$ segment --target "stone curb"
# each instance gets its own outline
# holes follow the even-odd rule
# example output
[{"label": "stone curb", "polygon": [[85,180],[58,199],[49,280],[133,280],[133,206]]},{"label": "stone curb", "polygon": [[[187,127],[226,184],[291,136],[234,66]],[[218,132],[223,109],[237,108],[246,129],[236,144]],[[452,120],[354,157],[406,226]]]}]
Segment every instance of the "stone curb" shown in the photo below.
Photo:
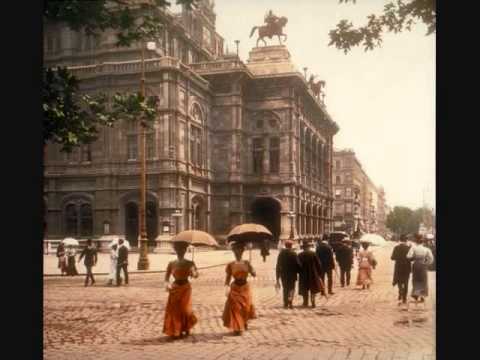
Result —
[{"label": "stone curb", "polygon": [[[139,274],[153,274],[164,273],[167,271],[165,270],[160,270],[144,271],[140,271],[136,270],[138,271],[129,271],[128,273],[129,275],[134,274],[134,275]],[[50,278],[54,277],[65,278],[70,277],[66,275],[62,276],[61,274],[43,274],[44,279],[46,277]],[[229,263],[221,263],[223,264],[212,265],[204,267],[199,267],[198,270],[200,270],[218,267],[223,266],[225,266]],[[93,275],[98,276],[107,276],[110,274],[108,273],[95,273],[94,271]],[[87,274],[85,273],[79,273],[79,274],[75,276],[84,276]]]}]

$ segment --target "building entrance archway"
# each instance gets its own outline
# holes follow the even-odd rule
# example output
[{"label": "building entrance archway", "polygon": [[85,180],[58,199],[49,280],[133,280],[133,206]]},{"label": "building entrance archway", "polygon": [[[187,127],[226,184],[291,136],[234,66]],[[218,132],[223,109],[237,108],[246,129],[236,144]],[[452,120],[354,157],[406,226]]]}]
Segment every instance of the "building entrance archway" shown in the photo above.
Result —
[{"label": "building entrance archway", "polygon": [[277,199],[273,197],[257,197],[252,203],[251,207],[252,221],[262,225],[269,229],[273,235],[273,240],[276,244],[279,239],[281,231],[281,202]]}]

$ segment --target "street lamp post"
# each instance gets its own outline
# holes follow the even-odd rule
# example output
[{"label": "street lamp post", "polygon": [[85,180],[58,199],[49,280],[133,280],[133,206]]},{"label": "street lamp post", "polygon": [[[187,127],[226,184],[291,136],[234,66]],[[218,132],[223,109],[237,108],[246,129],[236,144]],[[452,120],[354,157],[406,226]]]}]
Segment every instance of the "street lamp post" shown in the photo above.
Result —
[{"label": "street lamp post", "polygon": [[[137,267],[138,270],[149,270],[148,249],[148,243],[146,227],[146,151],[146,124],[143,119],[139,119],[140,133],[140,159],[141,165],[140,188],[139,226],[139,236],[140,252]],[[142,42],[141,47],[141,69],[140,90],[140,94],[143,99],[145,98],[145,56],[144,52],[145,48],[145,43]],[[149,41],[146,45],[149,50],[155,50],[155,43]]]},{"label": "street lamp post", "polygon": [[308,67],[304,67],[303,69],[304,71],[304,76],[306,80],[307,78],[307,73]]}]

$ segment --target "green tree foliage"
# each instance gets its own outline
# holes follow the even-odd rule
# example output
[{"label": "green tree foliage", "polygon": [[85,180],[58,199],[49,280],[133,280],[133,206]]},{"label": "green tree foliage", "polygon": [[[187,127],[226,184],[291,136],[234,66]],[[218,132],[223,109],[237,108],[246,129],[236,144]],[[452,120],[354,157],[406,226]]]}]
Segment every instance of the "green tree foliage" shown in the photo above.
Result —
[{"label": "green tree foliage", "polygon": [[[62,151],[71,152],[75,146],[92,142],[97,138],[99,126],[112,126],[119,119],[140,119],[145,126],[149,120],[155,119],[157,109],[154,98],[145,99],[139,94],[116,94],[109,104],[107,97],[101,93],[95,96],[79,95],[79,82],[66,68],[45,69],[43,74],[43,87],[42,91],[43,109],[43,133],[44,143],[51,142],[61,144]],[[153,0],[141,2],[141,13],[132,8],[132,1],[126,0],[67,0],[63,1],[55,0],[45,0],[43,17],[46,23],[59,23],[64,24],[76,31],[83,31],[89,35],[98,36],[103,30],[112,29],[116,31],[118,46],[128,46],[135,42],[155,38],[162,26],[160,20],[153,15],[153,8],[160,6],[169,6],[170,2],[163,0]],[[176,3],[190,8],[195,5],[196,0],[177,0]]]},{"label": "green tree foliage", "polygon": [[[351,21],[345,19],[340,21],[337,25],[337,27],[329,32],[330,41],[329,45],[348,53],[352,47],[363,46],[365,51],[371,50],[382,45],[382,37],[385,32],[389,32],[398,33],[404,31],[410,31],[414,25],[419,22],[424,23],[427,27],[427,31],[426,35],[430,35],[436,31],[436,0],[397,0],[388,2],[384,7],[382,14],[372,14],[367,17],[367,21],[365,25],[356,28]],[[340,3],[356,2],[356,0],[339,0]]]},{"label": "green tree foliage", "polygon": [[44,143],[50,142],[62,145],[62,151],[71,152],[75,146],[92,142],[96,139],[98,132],[98,126],[113,126],[117,120],[122,119],[133,121],[140,119],[145,126],[155,119],[157,106],[155,97],[144,99],[140,94],[134,93],[115,94],[110,101],[103,93],[96,96],[83,95],[78,92],[78,80],[64,68],[46,69],[44,73],[45,78],[42,96],[44,121],[43,135]]},{"label": "green tree foliage", "polygon": [[419,230],[420,223],[424,223],[428,226],[434,225],[431,219],[433,219],[433,214],[431,210],[425,207],[420,208],[413,210],[407,207],[399,206],[395,206],[393,211],[389,213],[386,220],[386,224],[388,228],[397,234],[408,234],[417,233]]}]

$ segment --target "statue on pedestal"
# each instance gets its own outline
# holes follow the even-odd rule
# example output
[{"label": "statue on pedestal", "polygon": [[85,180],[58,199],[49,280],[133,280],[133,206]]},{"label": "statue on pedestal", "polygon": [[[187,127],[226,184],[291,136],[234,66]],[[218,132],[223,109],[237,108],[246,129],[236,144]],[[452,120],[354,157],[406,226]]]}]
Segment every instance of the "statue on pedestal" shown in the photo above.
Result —
[{"label": "statue on pedestal", "polygon": [[251,31],[250,37],[252,37],[256,29],[258,29],[258,33],[257,46],[258,48],[259,41],[262,40],[266,46],[267,44],[263,37],[271,38],[277,34],[279,41],[280,45],[282,45],[282,41],[281,36],[283,36],[285,41],[287,39],[287,35],[282,32],[283,27],[287,24],[289,18],[285,17],[277,17],[271,10],[264,16],[264,21],[266,25],[260,26],[254,26]]},{"label": "statue on pedestal", "polygon": [[320,100],[323,100],[324,93],[323,89],[325,86],[325,81],[321,80],[314,82],[316,75],[311,75],[308,82],[309,86],[311,89],[315,97]]}]

